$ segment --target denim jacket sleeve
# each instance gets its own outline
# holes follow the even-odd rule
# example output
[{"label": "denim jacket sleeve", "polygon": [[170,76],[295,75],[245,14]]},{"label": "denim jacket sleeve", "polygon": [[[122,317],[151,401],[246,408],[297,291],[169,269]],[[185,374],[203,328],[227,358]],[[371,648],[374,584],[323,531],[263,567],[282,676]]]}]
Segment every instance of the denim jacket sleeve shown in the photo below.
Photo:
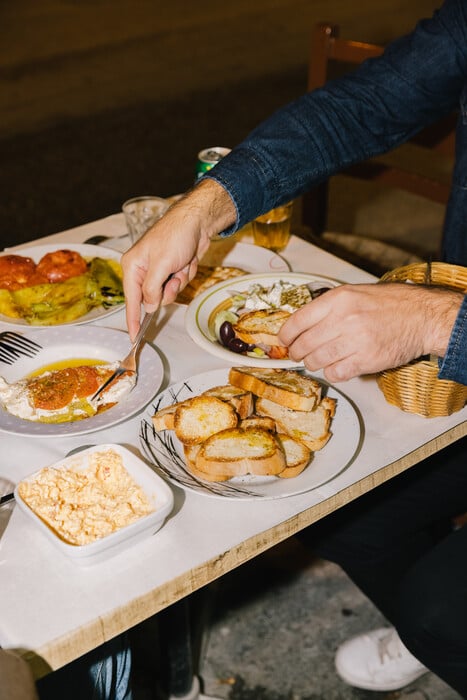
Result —
[{"label": "denim jacket sleeve", "polygon": [[390,44],[381,57],[370,59],[353,72],[301,97],[278,111],[259,126],[206,176],[219,182],[231,195],[237,211],[237,223],[221,235],[229,235],[261,213],[300,194],[351,164],[387,151],[408,139],[420,129],[456,108],[463,85],[467,78],[467,3],[463,0],[447,0],[432,18],[420,21],[412,33]]},{"label": "denim jacket sleeve", "polygon": [[462,384],[467,385],[467,294],[464,299],[456,319],[445,356],[440,364],[439,378],[452,380]]}]

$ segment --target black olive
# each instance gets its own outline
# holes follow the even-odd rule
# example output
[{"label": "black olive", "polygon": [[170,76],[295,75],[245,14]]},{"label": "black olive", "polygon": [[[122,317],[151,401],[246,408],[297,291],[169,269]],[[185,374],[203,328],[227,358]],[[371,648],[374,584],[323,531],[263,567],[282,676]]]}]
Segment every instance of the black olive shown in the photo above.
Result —
[{"label": "black olive", "polygon": [[312,299],[314,299],[320,296],[331,289],[332,288],[326,287],[322,287],[312,291]]},{"label": "black olive", "polygon": [[224,321],[221,325],[219,331],[219,336],[220,340],[223,345],[228,347],[229,343],[235,336],[235,334],[232,325],[229,321]]},{"label": "black olive", "polygon": [[242,353],[247,351],[248,345],[248,344],[239,338],[234,337],[229,343],[228,346],[229,350],[230,350],[236,353]]}]

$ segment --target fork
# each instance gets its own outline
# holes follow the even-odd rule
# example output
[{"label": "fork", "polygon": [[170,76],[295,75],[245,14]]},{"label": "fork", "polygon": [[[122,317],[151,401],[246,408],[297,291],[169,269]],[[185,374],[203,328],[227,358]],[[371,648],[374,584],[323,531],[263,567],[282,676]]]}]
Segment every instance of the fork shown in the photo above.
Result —
[{"label": "fork", "polygon": [[116,240],[124,238],[130,234],[128,232],[124,232],[126,233],[116,236],[98,235],[94,235],[88,238],[83,241],[84,244],[93,244],[97,245],[105,241],[109,240]]},{"label": "fork", "polygon": [[18,333],[10,331],[0,332],[0,361],[6,364],[13,364],[17,358],[22,355],[32,357],[38,353],[43,348],[40,344]]},{"label": "fork", "polygon": [[136,362],[136,357],[137,351],[146,331],[152,320],[156,312],[146,313],[144,317],[137,335],[128,354],[124,359],[120,361],[119,365],[109,378],[103,383],[90,399],[90,401],[94,401],[107,388],[119,377],[126,372],[136,373],[137,369]]}]

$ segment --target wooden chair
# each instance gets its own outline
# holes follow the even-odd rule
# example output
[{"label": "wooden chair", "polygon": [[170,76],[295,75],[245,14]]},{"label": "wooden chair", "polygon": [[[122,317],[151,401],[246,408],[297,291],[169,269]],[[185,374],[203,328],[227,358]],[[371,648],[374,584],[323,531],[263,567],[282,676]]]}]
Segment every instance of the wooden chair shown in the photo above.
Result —
[{"label": "wooden chair", "polygon": [[[342,172],[347,176],[372,182],[376,184],[401,189],[445,205],[448,199],[450,190],[450,176],[453,162],[456,116],[453,114],[419,133],[410,142],[416,145],[422,172],[412,169],[411,156],[402,164],[393,158],[399,149],[394,150],[392,160],[374,159],[353,166]],[[384,48],[378,45],[359,42],[339,38],[339,30],[338,26],[325,23],[316,25],[312,33],[308,78],[308,89],[312,90],[322,86],[331,78],[335,77],[355,67],[366,59],[382,55]],[[320,237],[326,229],[328,218],[328,195],[329,181],[325,181],[302,197],[302,224],[311,231],[311,238]],[[443,162],[439,171],[432,167],[435,154]],[[434,170],[434,174],[427,174],[427,170]],[[361,260],[351,260],[361,265]],[[371,265],[366,268],[373,272]]]}]

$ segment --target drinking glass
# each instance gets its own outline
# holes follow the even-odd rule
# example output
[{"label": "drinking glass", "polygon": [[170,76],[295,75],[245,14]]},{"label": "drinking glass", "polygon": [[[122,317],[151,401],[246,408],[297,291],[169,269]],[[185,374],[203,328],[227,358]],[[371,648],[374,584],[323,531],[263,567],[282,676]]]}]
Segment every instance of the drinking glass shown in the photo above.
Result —
[{"label": "drinking glass", "polygon": [[129,233],[132,246],[161,216],[166,212],[170,205],[165,199],[155,196],[138,196],[125,201],[122,207]]},{"label": "drinking glass", "polygon": [[286,246],[290,238],[291,232],[291,222],[293,202],[290,202],[273,209],[253,220],[252,224],[253,232],[253,239],[255,244],[269,249],[278,252],[282,251]]}]

